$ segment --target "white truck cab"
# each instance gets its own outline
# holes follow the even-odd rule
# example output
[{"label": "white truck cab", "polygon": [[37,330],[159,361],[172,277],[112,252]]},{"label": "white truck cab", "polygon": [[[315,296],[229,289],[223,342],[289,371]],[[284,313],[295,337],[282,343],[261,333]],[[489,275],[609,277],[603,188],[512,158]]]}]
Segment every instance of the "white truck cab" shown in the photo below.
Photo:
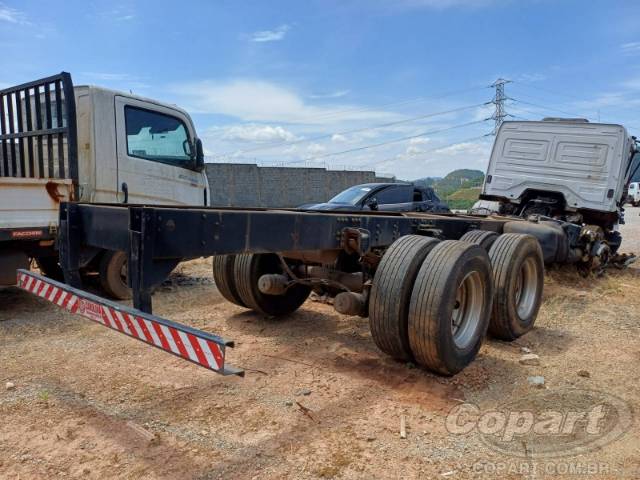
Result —
[{"label": "white truck cab", "polygon": [[502,123],[494,143],[480,199],[501,202],[504,213],[516,213],[523,216],[534,213],[554,217],[560,215],[578,215],[587,223],[595,223],[611,228],[621,220],[625,189],[632,175],[633,156],[636,152],[635,140],[622,125],[590,123],[582,119],[560,119],[554,118],[541,121],[510,121]]},{"label": "white truck cab", "polygon": [[[25,267],[33,257],[44,270],[54,271],[58,264],[54,247],[58,218],[58,208],[61,201],[205,206],[209,204],[209,187],[204,168],[203,149],[189,114],[179,107],[134,95],[92,86],[73,86],[70,75],[64,72],[55,76],[0,90],[0,285],[15,284],[15,267]],[[103,254],[92,260],[96,270],[103,261]]]},{"label": "white truck cab", "polygon": [[208,185],[204,169],[198,167],[194,161],[191,149],[195,148],[196,132],[188,113],[181,108],[141,97],[93,86],[81,86],[75,88],[77,115],[78,162],[79,169],[78,200],[85,202],[184,205],[207,205]]}]

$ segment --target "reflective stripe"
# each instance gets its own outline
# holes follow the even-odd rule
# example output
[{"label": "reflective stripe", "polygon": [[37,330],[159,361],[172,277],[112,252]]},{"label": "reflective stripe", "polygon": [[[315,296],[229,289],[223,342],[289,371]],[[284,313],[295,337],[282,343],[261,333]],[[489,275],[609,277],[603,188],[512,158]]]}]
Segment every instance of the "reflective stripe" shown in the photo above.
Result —
[{"label": "reflective stripe", "polygon": [[125,333],[129,335],[133,335],[132,334],[125,320],[120,312],[116,310],[115,313],[116,316],[120,322]]},{"label": "reflective stripe", "polygon": [[67,292],[63,290],[62,293],[58,299],[56,303],[58,306],[62,306],[68,294]]},{"label": "reflective stripe", "polygon": [[133,326],[137,333],[138,338],[142,339],[146,339],[147,338],[135,317],[130,316],[132,315],[127,314],[127,317],[130,319]]},{"label": "reflective stripe", "polygon": [[215,368],[219,368],[218,362],[216,360],[205,340],[201,338],[197,337],[197,340],[205,356],[210,367]]},{"label": "reflective stripe", "polygon": [[145,319],[143,319],[144,322],[148,330],[151,335],[154,344],[159,347],[162,347],[162,343],[160,340],[151,323]]},{"label": "reflective stripe", "polygon": [[163,325],[159,325],[165,337],[170,348],[173,353],[180,354],[180,351],[177,346],[170,331],[167,327]]},{"label": "reflective stripe", "polygon": [[191,360],[194,361],[199,362],[199,360],[190,341],[185,333],[181,331],[178,331],[178,335],[179,335],[186,349]]},{"label": "reflective stripe", "polygon": [[58,293],[59,289],[55,287],[52,287],[51,292],[48,297],[48,300],[51,301],[52,301],[56,294]]},{"label": "reflective stripe", "polygon": [[66,308],[69,310],[71,310],[75,305],[78,299],[77,296],[73,295],[71,295],[71,297],[67,303]]}]

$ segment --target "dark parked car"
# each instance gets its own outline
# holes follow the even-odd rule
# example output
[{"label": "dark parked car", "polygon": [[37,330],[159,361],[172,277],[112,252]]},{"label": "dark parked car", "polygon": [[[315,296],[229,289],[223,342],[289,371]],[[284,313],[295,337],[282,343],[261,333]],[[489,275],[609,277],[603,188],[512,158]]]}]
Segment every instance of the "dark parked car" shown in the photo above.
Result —
[{"label": "dark parked car", "polygon": [[301,205],[300,209],[309,210],[331,210],[354,211],[363,210],[386,211],[415,211],[441,213],[450,213],[449,209],[438,197],[432,189],[405,183],[370,183],[353,186],[338,194],[326,203]]}]

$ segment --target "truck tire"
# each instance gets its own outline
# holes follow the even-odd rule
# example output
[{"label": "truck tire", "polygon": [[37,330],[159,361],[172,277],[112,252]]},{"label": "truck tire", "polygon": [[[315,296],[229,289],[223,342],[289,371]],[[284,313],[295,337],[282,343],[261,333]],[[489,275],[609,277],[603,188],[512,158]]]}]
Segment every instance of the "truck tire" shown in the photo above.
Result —
[{"label": "truck tire", "polygon": [[488,252],[495,241],[499,237],[498,233],[492,231],[476,230],[472,230],[465,233],[459,240],[479,245],[483,248]]},{"label": "truck tire", "polygon": [[282,295],[270,295],[262,293],[258,287],[258,281],[263,274],[283,273],[279,257],[274,254],[241,254],[236,256],[234,263],[234,278],[239,298],[244,306],[265,315],[276,317],[284,316],[293,312],[301,306],[310,294],[311,288],[305,285],[297,284],[292,286]]},{"label": "truck tire", "polygon": [[396,359],[404,361],[408,361],[413,359],[409,343],[408,332],[408,318],[409,302],[418,270],[429,253],[438,243],[436,239],[417,235],[408,235],[400,238],[391,245],[384,254],[376,271],[374,278],[369,301],[369,321],[372,337],[379,349]]},{"label": "truck tire", "polygon": [[242,307],[247,307],[242,301],[238,293],[235,281],[234,275],[235,255],[221,255],[213,257],[213,275],[216,286],[221,295],[228,301]]},{"label": "truck tire", "polygon": [[46,257],[39,257],[35,259],[36,265],[43,275],[54,280],[60,281],[64,281],[64,275],[58,260],[58,256],[48,256]]},{"label": "truck tire", "polygon": [[536,238],[530,235],[508,233],[500,236],[493,245],[489,252],[492,266],[495,289],[492,314],[489,329],[490,335],[503,340],[511,341],[521,336],[533,328],[541,302],[544,282],[544,267],[542,250]]},{"label": "truck tire", "polygon": [[130,299],[132,295],[131,289],[127,286],[127,253],[120,251],[106,251],[101,258],[99,266],[99,279],[102,289],[111,297],[118,300],[123,300]]},{"label": "truck tire", "polygon": [[418,273],[410,301],[408,321],[409,341],[416,363],[442,375],[453,375],[460,371],[475,358],[486,333],[490,319],[493,293],[493,285],[490,261],[487,253],[481,246],[465,242],[448,240],[442,242],[433,248],[423,263]]}]

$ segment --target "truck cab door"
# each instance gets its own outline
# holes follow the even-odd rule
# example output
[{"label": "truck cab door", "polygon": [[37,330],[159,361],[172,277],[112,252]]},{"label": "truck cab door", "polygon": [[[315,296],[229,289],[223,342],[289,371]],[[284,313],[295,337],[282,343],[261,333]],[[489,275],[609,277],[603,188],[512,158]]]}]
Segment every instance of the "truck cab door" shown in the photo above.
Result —
[{"label": "truck cab door", "polygon": [[117,181],[118,201],[136,204],[205,205],[206,175],[194,169],[195,133],[190,120],[183,112],[149,102],[122,96],[115,96],[117,151]]}]

